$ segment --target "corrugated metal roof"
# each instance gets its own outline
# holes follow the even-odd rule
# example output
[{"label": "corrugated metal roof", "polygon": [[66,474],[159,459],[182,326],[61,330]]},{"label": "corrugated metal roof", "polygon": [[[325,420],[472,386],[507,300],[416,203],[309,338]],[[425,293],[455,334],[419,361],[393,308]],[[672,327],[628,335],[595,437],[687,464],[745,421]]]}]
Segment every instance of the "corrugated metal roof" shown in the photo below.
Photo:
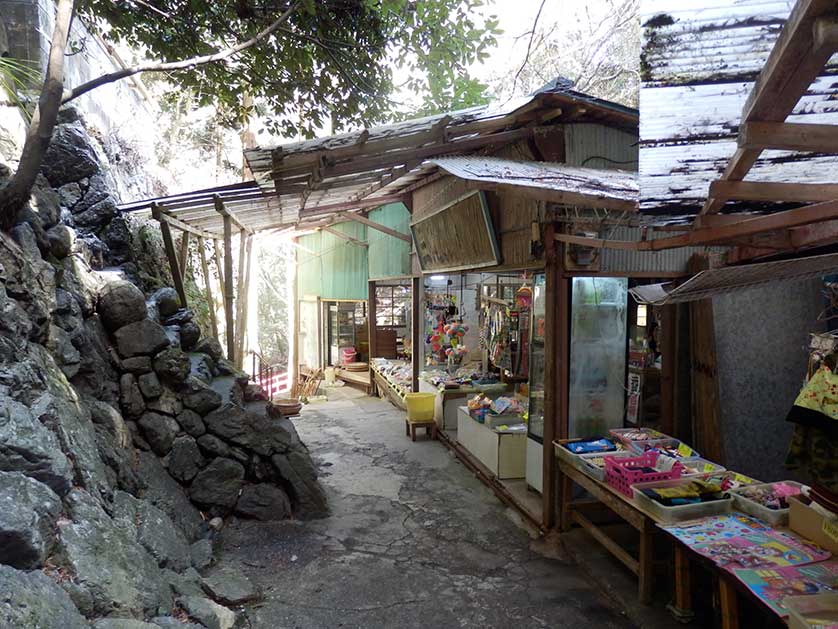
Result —
[{"label": "corrugated metal roof", "polygon": [[[401,200],[410,187],[436,171],[436,165],[425,161],[446,155],[485,152],[551,132],[564,123],[596,123],[633,130],[637,127],[638,111],[570,90],[557,83],[532,95],[463,110],[306,141],[261,147],[244,151],[255,181],[248,184],[253,190],[235,206],[225,202],[242,224],[253,231],[302,225],[320,220],[339,211],[353,211]],[[214,233],[221,233],[221,217],[213,206],[212,191],[197,191],[188,199],[158,199],[171,216],[196,228]],[[151,202],[141,202],[126,209],[147,208]]]},{"label": "corrugated metal roof", "polygon": [[680,285],[673,283],[657,284],[641,286],[631,289],[633,296],[641,303],[661,305],[699,300],[726,293],[741,291],[771,282],[801,280],[826,275],[838,271],[838,253],[803,258],[722,268],[702,271]]},{"label": "corrugated metal roof", "polygon": [[[689,261],[692,256],[697,254],[720,253],[724,249],[716,247],[682,247],[653,251],[642,251],[606,248],[600,251],[600,272],[604,274],[611,273],[629,273],[653,275],[658,272],[662,275],[676,273],[687,274]],[[619,240],[636,242],[644,239],[651,240],[669,237],[672,233],[651,230],[647,230],[644,237],[644,230],[633,227],[620,226],[608,231],[608,238],[612,240]]]},{"label": "corrugated metal roof", "polygon": [[636,173],[622,170],[583,168],[556,163],[514,160],[495,157],[473,156],[435,158],[430,162],[452,175],[470,181],[551,191],[567,197],[570,203],[593,207],[621,209],[634,209],[639,193]]},{"label": "corrugated metal roof", "polygon": [[[794,2],[790,0],[738,0],[734,2],[698,0],[648,0],[641,5],[643,32],[640,140],[641,211],[678,214],[698,211],[708,195],[709,183],[718,178],[736,149],[736,140],[743,106],[757,76],[763,67]],[[781,151],[766,151],[747,176],[748,181],[793,181],[801,183],[833,182],[838,157]],[[838,93],[834,75],[838,68],[837,55],[797,104],[788,122],[838,124]],[[759,209],[752,203],[740,209]]]}]

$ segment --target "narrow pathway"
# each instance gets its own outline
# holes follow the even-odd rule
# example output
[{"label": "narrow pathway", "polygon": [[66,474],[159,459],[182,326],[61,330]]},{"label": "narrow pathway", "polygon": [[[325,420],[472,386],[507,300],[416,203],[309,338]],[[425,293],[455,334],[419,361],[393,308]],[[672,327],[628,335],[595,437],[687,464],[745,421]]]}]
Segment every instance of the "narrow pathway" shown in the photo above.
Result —
[{"label": "narrow pathway", "polygon": [[403,415],[388,403],[345,388],[330,394],[330,402],[308,405],[295,425],[321,466],[322,480],[329,495],[333,516],[320,521],[269,523],[236,520],[222,532],[222,562],[238,566],[264,593],[263,600],[247,610],[251,627],[257,629],[359,627],[437,628],[446,627],[528,627],[620,628],[632,626],[585,578],[579,570],[546,550],[543,542],[531,538],[510,512],[439,443],[422,440],[412,444],[404,435]]}]

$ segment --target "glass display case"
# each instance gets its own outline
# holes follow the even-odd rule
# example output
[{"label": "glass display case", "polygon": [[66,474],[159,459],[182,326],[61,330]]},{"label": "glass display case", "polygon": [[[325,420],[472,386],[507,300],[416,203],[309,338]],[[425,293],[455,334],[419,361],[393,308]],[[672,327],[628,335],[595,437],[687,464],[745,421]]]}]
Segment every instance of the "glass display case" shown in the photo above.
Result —
[{"label": "glass display case", "polygon": [[529,405],[528,436],[539,443],[543,442],[544,423],[545,359],[545,316],[546,290],[545,275],[538,274],[533,277],[533,291],[531,313],[529,355]]},{"label": "glass display case", "polygon": [[341,349],[356,346],[355,324],[355,316],[356,304],[352,302],[338,302],[329,304],[328,334],[329,338],[329,348],[328,365],[337,365],[341,363]]}]

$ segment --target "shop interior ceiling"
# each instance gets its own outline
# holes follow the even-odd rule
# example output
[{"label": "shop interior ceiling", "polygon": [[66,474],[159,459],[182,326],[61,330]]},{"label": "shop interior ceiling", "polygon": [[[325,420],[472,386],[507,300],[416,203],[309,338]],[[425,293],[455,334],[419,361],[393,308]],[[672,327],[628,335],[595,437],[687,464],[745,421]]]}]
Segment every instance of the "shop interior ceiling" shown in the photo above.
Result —
[{"label": "shop interior ceiling", "polygon": [[[216,238],[222,235],[222,213],[227,212],[239,228],[252,232],[268,230],[297,234],[347,221],[370,222],[359,212],[391,202],[406,201],[414,188],[441,176],[442,168],[431,160],[454,154],[488,154],[517,141],[550,135],[568,123],[595,123],[637,131],[638,111],[570,90],[557,80],[533,95],[434,116],[300,142],[256,148],[244,153],[255,180],[241,184],[126,204],[121,209],[147,213],[155,204],[160,218],[177,228]],[[524,193],[548,200],[562,201],[579,187],[578,178],[586,173],[593,182],[604,178],[600,169],[575,169],[564,177],[554,168],[551,183],[539,184],[516,174],[507,182],[490,184],[520,186]],[[534,170],[534,162],[519,162],[516,170]]]}]

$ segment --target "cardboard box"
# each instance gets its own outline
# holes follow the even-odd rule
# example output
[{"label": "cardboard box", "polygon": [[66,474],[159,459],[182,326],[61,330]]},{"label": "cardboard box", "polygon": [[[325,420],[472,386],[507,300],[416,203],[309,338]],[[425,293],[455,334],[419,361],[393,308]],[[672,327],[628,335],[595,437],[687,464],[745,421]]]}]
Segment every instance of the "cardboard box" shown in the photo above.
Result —
[{"label": "cardboard box", "polygon": [[793,496],[788,499],[790,508],[789,519],[789,528],[803,537],[818,544],[838,556],[838,522],[830,522],[817,511],[809,506],[809,499],[802,496]]},{"label": "cardboard box", "polygon": [[788,625],[789,629],[809,629],[838,626],[838,593],[823,594],[803,596],[788,597],[782,602],[789,612]]}]

